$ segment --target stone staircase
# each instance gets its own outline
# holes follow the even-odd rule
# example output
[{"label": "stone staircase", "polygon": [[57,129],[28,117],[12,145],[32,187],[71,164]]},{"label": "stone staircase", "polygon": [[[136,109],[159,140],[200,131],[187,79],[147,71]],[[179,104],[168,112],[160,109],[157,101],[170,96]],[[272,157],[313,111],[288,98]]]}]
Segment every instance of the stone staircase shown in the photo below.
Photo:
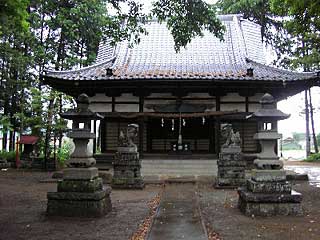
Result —
[{"label": "stone staircase", "polygon": [[217,176],[217,159],[184,159],[186,160],[178,159],[142,159],[142,167],[141,171],[143,176],[147,177],[148,176],[154,176],[169,177],[167,178],[174,177],[197,176]]}]

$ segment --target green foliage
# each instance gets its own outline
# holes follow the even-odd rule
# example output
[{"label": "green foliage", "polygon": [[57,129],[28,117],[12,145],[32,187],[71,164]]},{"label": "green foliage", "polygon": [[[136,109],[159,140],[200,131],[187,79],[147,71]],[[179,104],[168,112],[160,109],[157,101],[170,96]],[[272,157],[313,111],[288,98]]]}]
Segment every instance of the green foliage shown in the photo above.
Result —
[{"label": "green foliage", "polygon": [[271,0],[271,9],[282,17],[284,27],[291,40],[287,41],[288,47],[285,52],[289,57],[286,62],[288,66],[294,69],[300,68],[306,71],[318,70],[320,66],[320,55],[319,51],[320,47],[320,37],[319,33],[320,29],[320,21],[319,17],[320,11],[320,0],[308,0],[304,1],[296,0]]},{"label": "green foliage", "polygon": [[310,162],[320,162],[320,153],[315,153],[313,154],[312,154],[306,159],[303,161]]},{"label": "green foliage", "polygon": [[59,163],[60,166],[64,166],[66,161],[70,158],[70,157],[72,146],[70,141],[65,141],[62,145],[62,147],[58,149],[57,154],[57,159]]},{"label": "green foliage", "polygon": [[152,13],[157,17],[160,22],[166,21],[167,26],[171,32],[174,39],[175,45],[175,50],[179,51],[181,47],[185,47],[194,37],[199,36],[203,36],[203,30],[208,30],[221,40],[223,40],[223,36],[225,28],[217,17],[216,12],[214,5],[208,4],[201,0],[191,0],[187,1],[183,0],[159,0],[154,3]]},{"label": "green foliage", "polygon": [[16,155],[17,154],[13,151],[8,151],[10,152],[4,151],[0,151],[0,159],[4,159],[10,162],[15,161]]}]

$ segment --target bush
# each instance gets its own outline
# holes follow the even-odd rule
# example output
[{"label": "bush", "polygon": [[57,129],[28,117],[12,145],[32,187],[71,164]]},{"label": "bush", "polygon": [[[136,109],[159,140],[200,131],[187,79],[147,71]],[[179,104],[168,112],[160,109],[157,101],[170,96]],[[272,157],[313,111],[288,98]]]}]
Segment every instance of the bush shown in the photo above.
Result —
[{"label": "bush", "polygon": [[319,161],[320,163],[320,153],[313,153],[315,154],[311,154],[305,161],[310,162],[314,162]]},{"label": "bush", "polygon": [[59,165],[63,167],[64,166],[66,161],[70,158],[71,150],[72,148],[70,140],[69,142],[65,141],[62,145],[62,147],[58,149],[57,154],[57,158]]},{"label": "bush", "polygon": [[15,151],[9,151],[11,152],[4,151],[0,151],[0,159],[4,159],[8,161],[9,162],[14,162],[16,157],[16,155]]}]

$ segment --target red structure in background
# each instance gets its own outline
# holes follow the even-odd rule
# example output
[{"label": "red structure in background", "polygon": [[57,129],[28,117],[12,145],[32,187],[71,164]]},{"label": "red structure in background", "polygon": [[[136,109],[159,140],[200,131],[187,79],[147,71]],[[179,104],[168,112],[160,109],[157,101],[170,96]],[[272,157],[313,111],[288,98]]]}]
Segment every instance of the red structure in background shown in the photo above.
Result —
[{"label": "red structure in background", "polygon": [[20,136],[20,140],[19,141],[17,137],[16,157],[16,164],[17,168],[19,168],[21,161],[20,163],[19,154],[19,144],[23,144],[24,146],[23,153],[22,151],[21,157],[24,159],[30,159],[32,154],[34,150],[34,146],[37,142],[39,138],[40,137],[29,135],[24,135]]}]

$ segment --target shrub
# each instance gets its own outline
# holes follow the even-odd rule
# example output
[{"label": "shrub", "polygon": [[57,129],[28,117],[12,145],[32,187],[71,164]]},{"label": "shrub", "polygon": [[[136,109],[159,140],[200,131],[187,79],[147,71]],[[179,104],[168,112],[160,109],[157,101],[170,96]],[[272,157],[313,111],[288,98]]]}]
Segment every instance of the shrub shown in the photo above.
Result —
[{"label": "shrub", "polygon": [[314,162],[319,161],[320,163],[320,153],[313,153],[315,154],[311,154],[305,161],[310,162]]},{"label": "shrub", "polygon": [[0,151],[0,159],[4,159],[8,161],[8,162],[12,162],[15,161],[16,155],[15,151],[8,151],[10,152],[4,151]]},{"label": "shrub", "polygon": [[72,146],[70,141],[64,141],[64,143],[63,143],[61,148],[58,149],[57,153],[57,157],[58,163],[61,165],[59,166],[64,166],[66,161],[70,158],[70,157]]}]

